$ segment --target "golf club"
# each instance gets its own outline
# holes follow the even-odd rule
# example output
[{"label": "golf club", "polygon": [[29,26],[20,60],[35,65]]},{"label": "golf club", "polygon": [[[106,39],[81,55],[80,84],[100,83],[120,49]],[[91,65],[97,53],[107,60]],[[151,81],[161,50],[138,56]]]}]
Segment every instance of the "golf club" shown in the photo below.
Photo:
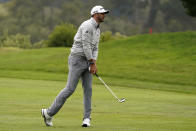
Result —
[{"label": "golf club", "polygon": [[95,74],[99,80],[103,83],[107,90],[108,89],[110,92],[120,103],[125,102],[125,98],[119,99],[116,95],[106,84],[101,78],[102,77],[98,77],[100,76],[96,73]]}]

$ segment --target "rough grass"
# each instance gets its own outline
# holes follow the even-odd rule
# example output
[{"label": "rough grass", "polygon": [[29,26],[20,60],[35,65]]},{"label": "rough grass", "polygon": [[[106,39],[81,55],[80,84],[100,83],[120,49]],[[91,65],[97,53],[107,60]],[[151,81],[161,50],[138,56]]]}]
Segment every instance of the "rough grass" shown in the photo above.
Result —
[{"label": "rough grass", "polygon": [[[125,86],[130,87],[169,90],[179,92],[196,93],[196,45],[196,32],[182,32],[178,33],[169,33],[135,36],[116,41],[112,41],[104,43],[100,43],[99,56],[97,63],[99,74],[111,85]],[[40,79],[51,80],[66,81],[68,69],[67,64],[67,60],[70,50],[69,48],[50,48],[27,50],[8,48],[0,48],[0,77],[8,77],[30,79]],[[98,82],[95,78],[95,83],[99,83]]]},{"label": "rough grass", "polygon": [[105,43],[101,46],[100,53],[100,58],[98,62],[100,63],[100,72],[104,75],[110,77],[122,78],[127,79],[132,79],[144,81],[172,84],[183,85],[189,85],[196,86],[196,43],[195,45],[196,39],[196,32],[187,32],[185,33],[176,33],[158,34],[137,36],[122,40]]}]

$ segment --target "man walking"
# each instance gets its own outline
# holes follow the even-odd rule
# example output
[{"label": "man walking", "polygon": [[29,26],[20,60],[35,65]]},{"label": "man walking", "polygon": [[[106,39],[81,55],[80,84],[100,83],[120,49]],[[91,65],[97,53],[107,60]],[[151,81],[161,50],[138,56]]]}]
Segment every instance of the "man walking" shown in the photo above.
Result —
[{"label": "man walking", "polygon": [[69,67],[69,71],[67,83],[66,87],[60,92],[56,98],[51,106],[47,109],[42,109],[41,112],[45,122],[46,126],[53,126],[52,122],[52,118],[61,108],[66,101],[68,97],[72,95],[72,94],[75,90],[79,80],[81,77],[82,83],[82,85],[84,93],[84,116],[82,124],[83,127],[88,127],[90,126],[91,114],[91,107],[92,85],[92,74],[95,74],[97,71],[96,62],[98,54],[98,46],[99,42],[100,34],[99,24],[104,21],[105,14],[109,13],[109,11],[104,9],[102,6],[96,6],[92,8],[91,13],[91,18],[81,24],[74,38],[74,42],[71,51],[68,62]]}]

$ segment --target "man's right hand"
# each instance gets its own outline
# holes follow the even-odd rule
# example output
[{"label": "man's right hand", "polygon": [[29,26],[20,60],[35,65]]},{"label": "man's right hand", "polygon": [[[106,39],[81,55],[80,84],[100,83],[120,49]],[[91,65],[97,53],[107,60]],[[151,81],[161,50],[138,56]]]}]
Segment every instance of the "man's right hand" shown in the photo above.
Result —
[{"label": "man's right hand", "polygon": [[90,64],[90,71],[93,75],[94,74],[97,72],[96,64],[92,64],[91,66]]},{"label": "man's right hand", "polygon": [[91,59],[90,62],[90,69],[89,69],[92,74],[95,74],[97,72],[96,61]]}]

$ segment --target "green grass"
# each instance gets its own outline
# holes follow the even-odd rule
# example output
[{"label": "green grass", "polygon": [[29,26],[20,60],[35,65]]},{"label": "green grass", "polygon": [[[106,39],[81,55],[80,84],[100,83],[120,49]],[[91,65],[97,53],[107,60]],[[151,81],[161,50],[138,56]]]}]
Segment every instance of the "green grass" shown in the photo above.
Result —
[{"label": "green grass", "polygon": [[[141,88],[168,90],[179,92],[196,93],[196,45],[196,32],[180,32],[178,33],[169,33],[146,35],[142,35],[130,37],[121,40],[111,41],[104,43],[100,43],[99,56],[97,63],[99,74],[108,81],[110,85],[123,86]],[[11,48],[0,48],[0,77],[7,77],[29,79],[40,79],[49,80],[66,81],[68,69],[67,64],[67,59],[70,52],[70,48],[50,48],[26,50]],[[99,83],[96,79],[94,83]]]},{"label": "green grass", "polygon": [[106,131],[194,131],[196,127],[195,123],[196,119],[196,95],[155,90],[140,89],[115,86],[111,87],[119,97],[126,97],[127,101],[124,103],[118,103],[106,89],[101,85],[93,85],[93,95],[92,127],[85,129],[81,127],[83,109],[82,98],[82,88],[80,83],[75,92],[68,100],[60,111],[55,117],[53,121],[55,127],[45,127],[43,120],[40,113],[40,108],[47,107],[51,104],[58,93],[64,86],[66,82],[57,81],[35,80],[30,80],[7,78],[0,78],[0,124],[0,130],[5,131],[46,131],[51,130],[66,131],[84,131],[82,130],[99,131],[101,130]]},{"label": "green grass", "polygon": [[54,117],[54,127],[45,127],[39,110],[44,107],[48,107],[52,102],[61,89],[65,86],[68,72],[67,59],[70,52],[70,48],[52,48],[34,49],[0,48],[0,131],[43,131],[47,130],[70,131],[81,131],[85,130],[98,131],[166,131],[192,131],[196,129],[196,74],[196,32],[181,32],[179,33],[169,33],[146,35],[142,35],[130,37],[116,41],[111,41],[104,43],[100,43],[99,56],[97,63],[99,74],[104,80],[120,98],[124,97],[128,100],[124,103],[118,103],[108,91],[104,87],[96,77],[94,77],[93,90],[93,98],[92,127],[85,129],[80,126],[83,116],[82,91],[81,84],[79,84],[77,90],[65,104],[58,114]]},{"label": "green grass", "polygon": [[[132,79],[153,82],[175,84],[180,85],[191,85],[196,86],[196,43],[195,45],[196,39],[196,32],[188,32],[184,33],[171,33],[163,34],[143,35],[132,37],[122,40],[105,43],[101,46],[100,53],[101,58],[99,62],[103,65],[108,65],[106,66],[100,66],[100,69],[103,74],[110,77],[116,77],[128,79]],[[107,71],[110,70],[110,73]],[[108,52],[105,50],[109,50]]]}]

